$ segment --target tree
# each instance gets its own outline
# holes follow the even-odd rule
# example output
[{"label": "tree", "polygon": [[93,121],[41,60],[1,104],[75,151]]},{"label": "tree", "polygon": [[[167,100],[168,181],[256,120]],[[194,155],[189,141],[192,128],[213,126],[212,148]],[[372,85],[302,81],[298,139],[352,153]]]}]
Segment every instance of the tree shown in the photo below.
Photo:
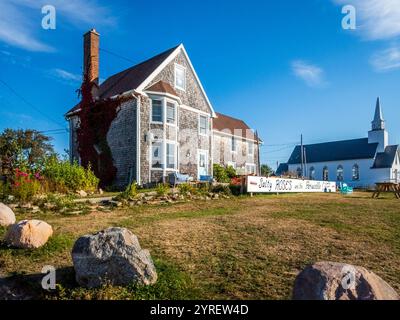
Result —
[{"label": "tree", "polygon": [[270,176],[273,172],[272,168],[267,165],[268,164],[264,164],[262,165],[261,166],[261,175],[266,177]]},{"label": "tree", "polygon": [[7,175],[13,172],[15,168],[38,169],[42,165],[45,158],[55,154],[53,147],[50,142],[51,138],[42,134],[38,131],[30,129],[22,130],[5,129],[0,135],[0,163],[1,165],[0,170],[2,175]]}]

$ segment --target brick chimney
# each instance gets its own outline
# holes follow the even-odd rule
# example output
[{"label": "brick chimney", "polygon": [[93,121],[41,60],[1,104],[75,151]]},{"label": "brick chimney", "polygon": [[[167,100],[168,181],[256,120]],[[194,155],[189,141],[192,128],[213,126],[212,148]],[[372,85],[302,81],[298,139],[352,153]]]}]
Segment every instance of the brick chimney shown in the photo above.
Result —
[{"label": "brick chimney", "polygon": [[94,84],[99,85],[99,33],[97,33],[95,29],[91,29],[91,30],[84,34],[84,59],[83,64],[84,80],[87,79],[90,83]]}]

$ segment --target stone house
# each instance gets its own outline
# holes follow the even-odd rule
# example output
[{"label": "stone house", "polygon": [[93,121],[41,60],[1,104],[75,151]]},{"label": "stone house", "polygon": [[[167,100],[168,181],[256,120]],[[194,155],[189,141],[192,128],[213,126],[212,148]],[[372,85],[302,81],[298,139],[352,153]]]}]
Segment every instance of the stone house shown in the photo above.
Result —
[{"label": "stone house", "polygon": [[[134,181],[141,185],[154,184],[165,180],[168,175],[173,172],[187,173],[196,179],[203,175],[212,175],[214,161],[224,165],[232,164],[239,168],[251,164],[248,168],[251,173],[259,172],[258,150],[260,141],[244,122],[215,113],[212,106],[183,45],[172,48],[152,58],[107,78],[103,83],[99,84],[99,35],[94,29],[84,34],[84,79],[82,87],[86,84],[90,85],[91,102],[87,104],[82,101],[67,113],[66,117],[70,125],[70,151],[71,161],[81,161],[83,150],[82,130],[91,130],[95,133],[101,130],[102,123],[96,123],[87,128],[82,125],[83,113],[87,110],[96,110],[100,104],[110,108],[118,101],[115,114],[106,130],[104,140],[110,153],[115,173],[112,184],[123,187]],[[89,162],[100,176],[105,165],[101,163],[101,155],[105,152],[104,143],[94,143],[88,147],[96,152]],[[240,147],[234,156],[230,158],[216,157],[219,148],[225,148],[225,141],[240,141]],[[250,155],[243,155],[248,149],[242,147],[241,137],[246,142],[242,145],[250,146]],[[250,140],[255,141],[251,147]]]}]

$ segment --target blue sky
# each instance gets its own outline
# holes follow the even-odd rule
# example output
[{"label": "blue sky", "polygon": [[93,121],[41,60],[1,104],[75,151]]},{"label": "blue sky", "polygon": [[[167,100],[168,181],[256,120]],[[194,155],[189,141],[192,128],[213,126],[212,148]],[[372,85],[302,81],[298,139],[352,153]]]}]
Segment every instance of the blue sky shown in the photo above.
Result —
[{"label": "blue sky", "polygon": [[[400,57],[400,0],[341,0],[273,1],[249,0],[239,3],[225,0],[179,1],[152,1],[150,6],[145,0],[122,1],[80,0],[0,0],[0,79],[17,92],[18,96],[0,82],[0,128],[34,128],[40,130],[52,130],[66,127],[63,114],[78,101],[75,90],[79,88],[82,70],[82,34],[94,26],[101,35],[101,48],[112,51],[129,60],[122,59],[104,52],[100,52],[100,78],[105,78],[132,65],[180,43],[184,44],[213,105],[216,110],[243,119],[252,127],[258,130],[266,145],[262,149],[262,161],[276,167],[276,161],[285,162],[302,132],[306,143],[364,137],[370,128],[376,97],[380,95],[391,143],[400,143],[399,109]],[[46,4],[53,4],[58,12],[56,30],[41,29],[41,7]],[[346,3],[356,7],[357,30],[343,30],[341,9]],[[59,152],[68,147],[68,133],[54,131],[54,144]]]}]

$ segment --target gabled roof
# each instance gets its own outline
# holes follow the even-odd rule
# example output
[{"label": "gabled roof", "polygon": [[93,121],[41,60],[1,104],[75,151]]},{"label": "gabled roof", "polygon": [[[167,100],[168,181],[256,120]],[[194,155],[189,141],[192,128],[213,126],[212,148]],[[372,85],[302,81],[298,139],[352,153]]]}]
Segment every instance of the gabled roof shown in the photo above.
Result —
[{"label": "gabled roof", "polygon": [[99,95],[101,99],[109,98],[137,88],[159,67],[179,46],[176,46],[164,52],[149,59],[130,68],[116,74],[110,77],[106,80],[100,85],[100,90]]},{"label": "gabled roof", "polygon": [[[377,150],[378,143],[368,144],[368,138],[363,138],[361,139],[348,140],[316,144],[306,145],[304,147],[306,151],[306,162],[310,163],[346,160],[361,159],[367,159],[374,158]],[[301,146],[296,146],[289,159],[288,164],[301,164]]]},{"label": "gabled roof", "polygon": [[[134,90],[136,90],[140,92],[144,90],[154,78],[166,65],[172,61],[181,50],[185,56],[207,102],[213,115],[215,115],[214,110],[200,81],[183,45],[182,43],[180,45],[172,48],[143,62],[116,74],[106,79],[99,87],[99,99],[106,99]],[[74,108],[67,112],[67,115],[79,110],[80,107],[78,103]]]},{"label": "gabled roof", "polygon": [[155,92],[166,93],[176,96],[179,96],[169,83],[163,82],[165,81],[160,80],[160,81],[145,89],[145,91],[151,92]]},{"label": "gabled roof", "polygon": [[393,146],[388,146],[386,147],[384,152],[378,153],[377,154],[372,168],[376,169],[381,168],[390,168],[392,167],[398,153],[399,147],[399,145],[391,145]]},{"label": "gabled roof", "polygon": [[249,126],[243,121],[220,113],[216,113],[217,117],[213,119],[213,128],[214,130],[235,135],[240,133],[240,135],[244,138],[253,140],[257,140],[256,136]]}]

